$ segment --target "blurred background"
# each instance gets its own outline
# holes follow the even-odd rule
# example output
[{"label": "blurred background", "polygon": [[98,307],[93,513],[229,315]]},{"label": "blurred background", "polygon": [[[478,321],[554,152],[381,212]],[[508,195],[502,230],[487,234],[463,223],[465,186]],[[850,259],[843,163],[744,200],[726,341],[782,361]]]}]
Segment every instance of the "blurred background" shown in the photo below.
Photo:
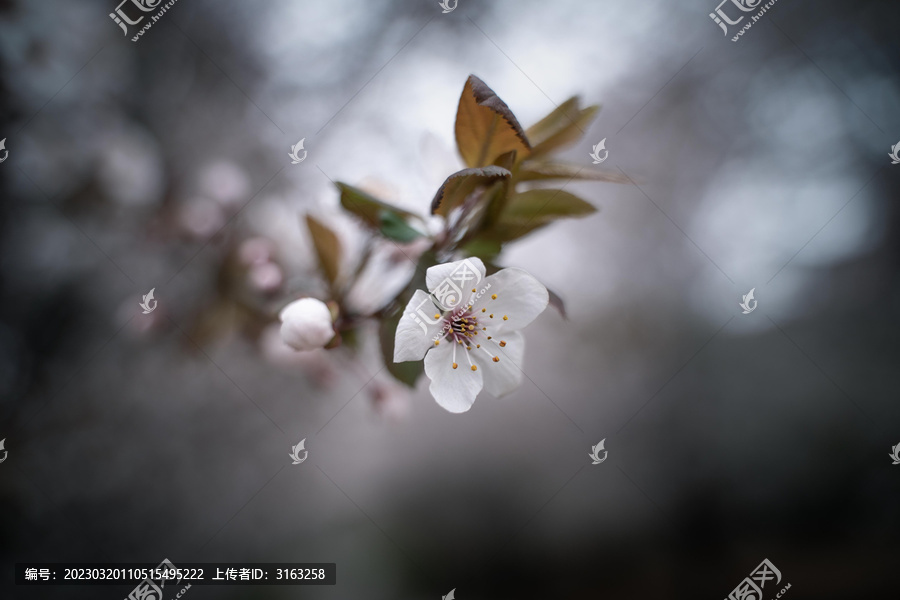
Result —
[{"label": "blurred background", "polygon": [[[556,2],[464,1],[446,15],[436,1],[293,0],[180,0],[135,43],[109,18],[116,1],[0,1],[0,138],[6,137],[0,209],[0,434],[9,456],[0,466],[2,598],[122,598],[131,587],[13,587],[15,562],[336,562],[335,587],[192,587],[189,598],[439,598],[454,588],[459,598],[723,598],[766,557],[781,571],[788,598],[837,599],[898,590],[900,468],[887,456],[900,439],[900,236],[900,170],[886,155],[900,139],[900,11],[895,3],[780,0],[735,43],[709,19],[717,0]],[[384,371],[372,329],[355,359],[346,349],[297,354],[281,343],[274,316],[290,298],[323,293],[301,217],[308,211],[337,229],[350,257],[361,243],[357,225],[339,212],[334,179],[378,189],[384,198],[422,215],[443,178],[464,166],[455,151],[453,123],[467,75],[476,74],[497,92],[526,128],[573,94],[604,107],[582,141],[563,157],[589,166],[591,146],[606,137],[607,167],[625,172],[638,184],[572,183],[567,186],[601,210],[587,219],[559,223],[511,246],[499,262],[527,269],[565,300],[569,319],[549,309],[526,332],[525,382],[517,392],[497,400],[483,393],[468,414],[449,415],[430,398],[425,379],[405,390]],[[387,284],[375,279],[357,300],[376,303]],[[305,437],[309,460],[291,466],[289,449]],[[294,166],[286,154],[302,137],[309,158]],[[592,466],[587,453],[603,438],[610,458]],[[159,309],[144,316],[138,302],[153,287]],[[737,304],[752,287],[759,307],[745,316]]]}]

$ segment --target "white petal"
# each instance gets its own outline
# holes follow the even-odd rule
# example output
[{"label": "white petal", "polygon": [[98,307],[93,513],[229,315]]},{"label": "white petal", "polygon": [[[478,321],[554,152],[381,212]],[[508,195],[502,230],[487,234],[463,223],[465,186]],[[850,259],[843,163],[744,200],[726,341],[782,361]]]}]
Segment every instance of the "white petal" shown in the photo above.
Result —
[{"label": "white petal", "polygon": [[417,290],[405,308],[397,327],[394,346],[394,362],[400,362],[422,360],[429,348],[434,347],[434,339],[440,332],[440,318],[435,325],[434,315],[441,312],[435,306],[429,294],[421,290]]},{"label": "white petal", "polygon": [[424,363],[425,373],[432,380],[429,389],[433,397],[441,407],[452,413],[460,413],[468,411],[474,402],[477,395],[483,388],[482,367],[473,372],[465,355],[466,351],[461,345],[457,344],[456,358],[458,365],[457,369],[452,368],[453,359],[452,354],[454,344],[448,343],[443,343],[427,353]]},{"label": "white petal", "polygon": [[474,295],[471,290],[480,288],[485,278],[485,267],[480,259],[474,257],[434,266],[429,268],[426,273],[426,283],[429,291],[434,295],[436,302],[446,310],[452,310],[465,303]]},{"label": "white petal", "polygon": [[494,355],[499,356],[500,362],[493,362],[491,358],[480,349],[472,349],[472,353],[478,352],[479,370],[483,370],[484,390],[496,397],[500,397],[513,391],[519,387],[523,378],[522,370],[524,355],[524,336],[517,332],[511,332],[503,335],[506,346],[501,348],[491,342],[486,345],[482,344],[482,348],[486,348]]},{"label": "white petal", "polygon": [[[483,320],[480,309],[485,307],[487,315],[494,314],[493,318],[483,319],[488,327],[488,334],[495,336],[505,331],[517,331],[531,323],[548,305],[549,295],[545,287],[535,278],[524,270],[516,268],[505,268],[485,279],[485,286],[491,286],[474,304],[474,312]],[[494,294],[497,299],[491,299]],[[507,320],[502,319],[507,315]]]}]

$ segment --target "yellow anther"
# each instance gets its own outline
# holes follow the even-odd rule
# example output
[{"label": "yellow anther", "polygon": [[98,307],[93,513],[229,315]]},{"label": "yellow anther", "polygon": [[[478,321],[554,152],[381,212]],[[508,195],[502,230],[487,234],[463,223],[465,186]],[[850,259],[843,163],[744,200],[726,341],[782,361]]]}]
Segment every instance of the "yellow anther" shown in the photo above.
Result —
[{"label": "yellow anther", "polygon": [[453,364],[452,362],[452,367],[453,369],[457,369],[458,368],[458,364],[454,362]]},{"label": "yellow anther", "polygon": [[503,318],[504,321],[508,320],[508,316],[504,315]]},{"label": "yellow anther", "polygon": [[471,292],[472,291],[474,293],[478,290],[474,289],[476,288],[472,288]]},{"label": "yellow anther", "polygon": [[492,339],[492,336],[488,336],[487,339],[490,340]]},{"label": "yellow anther", "polygon": [[499,344],[501,348],[506,346],[506,342],[501,340]]},{"label": "yellow anther", "polygon": [[440,318],[440,314],[435,314],[434,317],[436,319]]},{"label": "yellow anther", "polygon": [[474,329],[474,325],[470,325],[472,324],[468,325],[468,328],[470,331]]},{"label": "yellow anther", "polygon": [[476,365],[472,365],[471,368],[472,372],[477,371],[477,367]]},{"label": "yellow anther", "polygon": [[498,356],[494,356],[493,358],[493,362],[499,362],[499,360],[500,360]]},{"label": "yellow anther", "polygon": [[434,343],[435,346],[438,346],[440,342],[439,340],[435,340]]},{"label": "yellow anther", "polygon": [[498,298],[497,294],[492,294],[491,298],[494,300]]},{"label": "yellow anther", "polygon": [[478,344],[477,343],[476,348],[480,348],[480,344]]},{"label": "yellow anther", "polygon": [[482,308],[482,311],[480,312],[484,312],[482,313],[486,312],[486,308]]},{"label": "yellow anther", "polygon": [[490,313],[489,318],[493,318],[493,316],[495,315],[491,314]]}]

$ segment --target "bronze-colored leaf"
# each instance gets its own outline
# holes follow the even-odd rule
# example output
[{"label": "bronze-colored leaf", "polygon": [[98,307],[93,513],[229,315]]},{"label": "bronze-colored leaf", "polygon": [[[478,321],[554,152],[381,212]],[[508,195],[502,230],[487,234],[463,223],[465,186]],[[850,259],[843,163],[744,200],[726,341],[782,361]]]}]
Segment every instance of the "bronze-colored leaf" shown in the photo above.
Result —
[{"label": "bronze-colored leaf", "polygon": [[516,149],[519,160],[527,156],[531,148],[525,132],[507,105],[483,81],[471,74],[466,83],[459,102],[455,130],[458,149],[465,163],[470,167],[483,167],[491,164],[502,154]]},{"label": "bronze-colored leaf", "polygon": [[438,190],[432,202],[431,209],[432,214],[438,214],[447,217],[453,208],[460,206],[471,193],[479,187],[488,185],[496,181],[509,178],[512,174],[506,169],[492,165],[481,168],[474,168],[464,169],[448,177]]},{"label": "bronze-colored leaf", "polygon": [[322,273],[330,287],[334,287],[339,275],[342,251],[339,239],[333,231],[312,216],[307,213],[306,221]]},{"label": "bronze-colored leaf", "polygon": [[493,165],[512,171],[513,168],[516,163],[517,154],[517,150],[512,150],[499,156],[493,161]]},{"label": "bronze-colored leaf", "polygon": [[600,107],[596,105],[578,109],[576,97],[574,104],[570,104],[572,99],[554,111],[533,127],[538,128],[535,134],[540,141],[534,140],[530,158],[535,158],[546,155],[570,145],[581,139],[598,112]]},{"label": "bronze-colored leaf", "polygon": [[517,181],[531,181],[555,179],[600,181],[614,183],[630,183],[629,179],[624,175],[618,172],[609,170],[600,170],[575,164],[551,162],[534,162],[523,163],[516,175]]},{"label": "bronze-colored leaf", "polygon": [[542,119],[527,129],[526,134],[528,139],[534,147],[544,141],[553,134],[576,120],[580,112],[580,98],[577,96],[573,96],[561,104]]}]

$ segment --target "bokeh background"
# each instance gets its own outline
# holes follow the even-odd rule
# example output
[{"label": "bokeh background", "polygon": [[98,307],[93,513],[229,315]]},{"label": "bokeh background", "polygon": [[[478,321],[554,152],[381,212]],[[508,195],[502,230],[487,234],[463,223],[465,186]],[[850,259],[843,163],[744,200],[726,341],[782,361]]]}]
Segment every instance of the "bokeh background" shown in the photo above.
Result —
[{"label": "bokeh background", "polygon": [[[462,0],[448,15],[434,1],[298,0],[180,0],[135,44],[109,18],[114,1],[0,1],[0,132],[10,153],[2,172],[0,279],[0,434],[10,455],[0,467],[2,598],[122,598],[131,587],[12,587],[12,564],[25,561],[336,562],[337,587],[193,587],[189,598],[438,598],[455,588],[459,598],[723,598],[766,557],[781,570],[791,598],[893,597],[900,583],[900,470],[887,455],[900,438],[899,170],[886,155],[900,139],[900,12],[895,2],[780,0],[735,44],[710,20],[716,0],[544,2]],[[460,90],[474,72],[502,97],[526,127],[573,94],[604,107],[584,139],[563,156],[588,166],[591,146],[606,137],[610,168],[625,171],[638,185],[572,183],[568,187],[601,209],[588,219],[559,223],[510,247],[501,264],[526,268],[566,300],[568,321],[551,308],[528,329],[523,387],[501,400],[482,395],[466,415],[447,414],[429,398],[426,379],[411,393],[390,382],[370,335],[356,360],[345,350],[296,355],[281,344],[271,319],[289,298],[322,292],[300,216],[309,211],[339,230],[350,261],[361,243],[356,225],[340,213],[332,179],[366,186],[422,215],[442,179],[462,166],[454,148],[453,125]],[[289,448],[304,437],[310,455],[304,465],[290,466]],[[357,300],[376,303],[388,284],[376,276]],[[291,166],[287,150],[303,137],[309,158]],[[593,467],[587,453],[603,438],[610,458]],[[137,303],[153,287],[159,309],[145,316]],[[759,308],[744,316],[737,303],[753,287]],[[408,268],[388,247],[383,264]]]}]

